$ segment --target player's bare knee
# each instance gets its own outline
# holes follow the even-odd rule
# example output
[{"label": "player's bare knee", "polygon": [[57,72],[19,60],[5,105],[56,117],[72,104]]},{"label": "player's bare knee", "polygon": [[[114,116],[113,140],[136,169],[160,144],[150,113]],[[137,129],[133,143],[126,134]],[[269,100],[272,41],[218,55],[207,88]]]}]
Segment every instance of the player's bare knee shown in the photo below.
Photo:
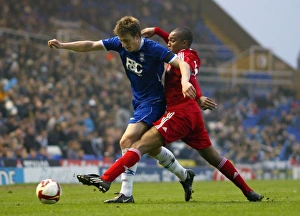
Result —
[{"label": "player's bare knee", "polygon": [[134,142],[133,140],[127,137],[123,137],[120,141],[120,148],[122,149],[131,148],[131,147]]}]

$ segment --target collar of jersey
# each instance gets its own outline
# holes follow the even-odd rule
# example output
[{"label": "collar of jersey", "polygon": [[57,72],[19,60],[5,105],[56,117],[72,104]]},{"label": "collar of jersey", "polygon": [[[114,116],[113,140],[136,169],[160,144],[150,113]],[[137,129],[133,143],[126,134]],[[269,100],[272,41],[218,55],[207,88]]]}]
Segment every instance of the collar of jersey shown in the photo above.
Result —
[{"label": "collar of jersey", "polygon": [[141,38],[141,41],[139,49],[136,51],[139,51],[144,44],[144,38]]}]

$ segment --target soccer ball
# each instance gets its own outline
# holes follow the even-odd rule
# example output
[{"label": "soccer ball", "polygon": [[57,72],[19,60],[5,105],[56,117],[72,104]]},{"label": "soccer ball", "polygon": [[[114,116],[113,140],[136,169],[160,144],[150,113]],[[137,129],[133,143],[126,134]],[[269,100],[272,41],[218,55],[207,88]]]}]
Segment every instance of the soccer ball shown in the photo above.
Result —
[{"label": "soccer ball", "polygon": [[44,179],[46,180],[42,180],[38,185],[36,189],[36,194],[40,201],[45,204],[54,204],[58,202],[59,201],[62,194],[62,189],[60,185],[55,180],[51,179]]}]

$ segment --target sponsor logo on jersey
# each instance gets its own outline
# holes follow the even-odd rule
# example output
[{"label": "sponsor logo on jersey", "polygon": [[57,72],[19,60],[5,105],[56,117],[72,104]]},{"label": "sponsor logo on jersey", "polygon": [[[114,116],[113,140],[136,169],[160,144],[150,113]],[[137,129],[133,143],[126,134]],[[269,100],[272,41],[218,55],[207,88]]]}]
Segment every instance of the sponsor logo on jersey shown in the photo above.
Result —
[{"label": "sponsor logo on jersey", "polygon": [[139,76],[143,76],[142,75],[143,68],[142,65],[138,63],[134,60],[131,59],[127,57],[126,60],[126,69],[127,69]]},{"label": "sponsor logo on jersey", "polygon": [[154,126],[158,129],[162,127],[165,132],[167,132],[167,127],[163,127],[164,123],[168,121],[168,120],[172,118],[172,117],[175,113],[176,112],[172,112],[168,113],[165,117],[162,118],[160,123],[161,124]]}]

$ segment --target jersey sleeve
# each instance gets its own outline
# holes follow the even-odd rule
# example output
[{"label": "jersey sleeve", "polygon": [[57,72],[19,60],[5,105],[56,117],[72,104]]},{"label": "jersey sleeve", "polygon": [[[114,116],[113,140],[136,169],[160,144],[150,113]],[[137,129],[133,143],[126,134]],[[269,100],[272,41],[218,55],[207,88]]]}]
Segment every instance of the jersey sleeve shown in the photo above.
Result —
[{"label": "jersey sleeve", "polygon": [[160,27],[155,27],[154,29],[154,33],[160,37],[167,43],[169,42],[168,37],[169,37],[169,33],[166,32],[159,28]]},{"label": "jersey sleeve", "polygon": [[193,85],[196,90],[196,95],[195,100],[197,100],[202,96],[203,96],[200,86],[197,80],[197,76],[193,75],[190,76],[192,76],[191,83]]},{"label": "jersey sleeve", "polygon": [[120,49],[121,45],[121,43],[118,37],[116,36],[111,38],[105,39],[103,39],[102,42],[103,45],[107,51],[111,50],[118,51]]},{"label": "jersey sleeve", "polygon": [[184,57],[184,61],[189,64],[190,68],[192,73],[196,75],[198,74],[201,63],[201,62],[198,56],[196,56],[192,53],[188,54],[185,54]]}]

